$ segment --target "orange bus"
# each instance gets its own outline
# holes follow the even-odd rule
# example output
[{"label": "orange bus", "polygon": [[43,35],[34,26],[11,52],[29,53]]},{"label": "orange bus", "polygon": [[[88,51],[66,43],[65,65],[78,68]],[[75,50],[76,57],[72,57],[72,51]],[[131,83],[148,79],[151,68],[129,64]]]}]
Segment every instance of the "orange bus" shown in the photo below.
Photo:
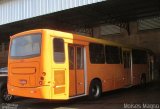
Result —
[{"label": "orange bus", "polygon": [[144,49],[135,48],[126,46],[109,41],[88,37],[83,36],[59,31],[46,29],[39,29],[27,31],[11,36],[9,53],[8,60],[8,67],[9,71],[8,76],[8,88],[9,94],[14,95],[26,97],[46,99],[62,100],[74,98],[88,95],[91,99],[95,99],[101,96],[102,92],[108,91],[149,82],[152,77],[152,65],[153,67],[152,54]]}]

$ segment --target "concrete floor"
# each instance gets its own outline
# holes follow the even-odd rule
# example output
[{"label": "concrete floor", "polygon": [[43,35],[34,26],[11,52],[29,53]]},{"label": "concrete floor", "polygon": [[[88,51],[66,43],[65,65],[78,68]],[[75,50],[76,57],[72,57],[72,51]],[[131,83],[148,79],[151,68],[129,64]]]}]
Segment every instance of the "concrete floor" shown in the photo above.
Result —
[{"label": "concrete floor", "polygon": [[98,100],[94,101],[89,101],[86,97],[75,99],[74,99],[67,101],[50,101],[33,99],[23,98],[17,98],[16,97],[15,102],[8,104],[2,104],[0,100],[0,109],[2,108],[3,109],[7,105],[13,106],[16,107],[11,109],[152,109],[160,109],[160,82],[153,82],[155,83],[148,84],[146,89],[141,88],[139,87],[135,87],[124,89],[122,89],[110,92],[104,93],[102,97]]}]

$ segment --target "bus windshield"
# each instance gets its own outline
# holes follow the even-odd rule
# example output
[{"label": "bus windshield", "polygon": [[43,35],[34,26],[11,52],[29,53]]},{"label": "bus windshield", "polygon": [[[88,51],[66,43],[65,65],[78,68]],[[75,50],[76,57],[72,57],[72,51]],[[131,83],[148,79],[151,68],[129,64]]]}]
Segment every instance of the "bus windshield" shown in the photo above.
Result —
[{"label": "bus windshield", "polygon": [[31,34],[18,37],[13,39],[11,43],[10,57],[13,58],[30,58],[35,57],[40,55],[41,41],[41,34],[39,33],[35,34]]}]

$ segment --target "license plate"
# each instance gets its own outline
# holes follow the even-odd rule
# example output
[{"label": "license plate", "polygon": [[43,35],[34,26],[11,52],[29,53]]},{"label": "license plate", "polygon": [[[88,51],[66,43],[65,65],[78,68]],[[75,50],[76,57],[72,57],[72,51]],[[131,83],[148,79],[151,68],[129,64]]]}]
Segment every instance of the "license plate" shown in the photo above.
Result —
[{"label": "license plate", "polygon": [[25,85],[23,84],[27,84],[27,80],[20,80],[20,84]]}]

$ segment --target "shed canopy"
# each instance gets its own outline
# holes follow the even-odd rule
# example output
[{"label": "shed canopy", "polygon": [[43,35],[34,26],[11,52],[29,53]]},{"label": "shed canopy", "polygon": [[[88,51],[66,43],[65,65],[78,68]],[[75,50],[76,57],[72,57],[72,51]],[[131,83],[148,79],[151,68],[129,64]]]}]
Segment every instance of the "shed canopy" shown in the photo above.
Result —
[{"label": "shed canopy", "polygon": [[92,28],[99,25],[104,24],[114,24],[127,29],[128,27],[128,22],[142,19],[155,17],[160,16],[160,0],[107,0],[105,1],[91,4],[74,8],[61,11],[45,15],[32,18],[25,20],[19,21],[12,23],[0,26],[0,34],[1,39],[0,41],[8,40],[8,36],[9,36],[18,32],[19,32],[31,29],[40,28],[46,28],[62,30],[69,31],[74,31],[75,29],[84,28]]}]

